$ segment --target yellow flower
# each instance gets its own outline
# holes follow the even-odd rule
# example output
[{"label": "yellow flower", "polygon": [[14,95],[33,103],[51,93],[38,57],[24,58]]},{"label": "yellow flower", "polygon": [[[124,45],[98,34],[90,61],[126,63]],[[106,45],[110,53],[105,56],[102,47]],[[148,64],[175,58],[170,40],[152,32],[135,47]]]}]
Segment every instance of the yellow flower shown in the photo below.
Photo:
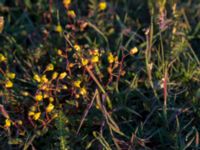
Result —
[{"label": "yellow flower", "polygon": [[11,120],[10,119],[6,119],[5,122],[4,127],[8,128],[9,127],[11,126]]},{"label": "yellow flower", "polygon": [[80,88],[81,81],[79,80],[75,81],[74,81],[73,85],[78,88]]},{"label": "yellow flower", "polygon": [[12,72],[8,73],[7,72],[6,76],[11,79],[13,79],[17,76],[16,75],[15,73],[10,73]]},{"label": "yellow flower", "polygon": [[40,90],[49,91],[49,86],[50,85],[46,84],[42,83],[44,84],[39,84],[38,87]]},{"label": "yellow flower", "polygon": [[52,76],[53,81],[54,80],[58,77],[58,73],[56,72],[54,72]]},{"label": "yellow flower", "polygon": [[137,49],[139,48],[135,47],[131,49],[129,54],[132,55],[136,54],[139,50]]},{"label": "yellow flower", "polygon": [[121,74],[123,77],[126,73],[126,71],[122,71]]},{"label": "yellow flower", "polygon": [[72,68],[76,65],[73,63],[69,63],[69,67]]},{"label": "yellow flower", "polygon": [[38,112],[34,114],[33,117],[34,120],[38,120],[40,118],[41,114],[41,112]]},{"label": "yellow flower", "polygon": [[54,105],[51,103],[47,106],[46,111],[47,113],[48,111],[48,113],[52,111],[54,109]]},{"label": "yellow flower", "polygon": [[28,114],[29,118],[30,117],[35,115],[35,112],[31,111],[29,111]]},{"label": "yellow flower", "polygon": [[54,70],[54,65],[52,64],[50,64],[46,67],[46,71],[50,71]]},{"label": "yellow flower", "polygon": [[18,125],[22,125],[23,123],[23,121],[21,120],[19,120],[17,121]]},{"label": "yellow flower", "polygon": [[109,63],[113,63],[115,59],[112,53],[109,53],[108,58],[107,58]]},{"label": "yellow flower", "polygon": [[42,75],[41,80],[43,83],[47,83],[48,81],[47,77],[45,76],[47,75]]},{"label": "yellow flower", "polygon": [[12,83],[9,79],[7,82],[6,80],[5,87],[8,88],[12,88],[13,86],[13,81]]},{"label": "yellow flower", "polygon": [[31,106],[30,110],[34,112],[35,112],[37,108],[35,107],[37,106]]},{"label": "yellow flower", "polygon": [[24,96],[28,96],[30,94],[26,91],[22,91],[21,94]]},{"label": "yellow flower", "polygon": [[99,60],[99,56],[93,56],[91,60],[92,63],[97,63]]},{"label": "yellow flower", "polygon": [[4,55],[0,53],[0,62],[5,62],[7,59]]},{"label": "yellow flower", "polygon": [[99,55],[99,51],[100,50],[97,49],[93,50],[93,55],[99,56],[100,54]]},{"label": "yellow flower", "polygon": [[87,91],[85,87],[84,87],[80,89],[80,94],[84,96],[87,94]]},{"label": "yellow flower", "polygon": [[58,24],[55,29],[56,32],[61,33],[63,30],[61,25],[59,24]]},{"label": "yellow flower", "polygon": [[100,2],[98,6],[100,11],[102,11],[106,9],[107,7],[107,3],[105,2]]},{"label": "yellow flower", "polygon": [[54,98],[53,97],[49,97],[49,101],[52,102],[54,101]]},{"label": "yellow flower", "polygon": [[80,51],[81,49],[81,48],[77,43],[76,45],[75,43],[74,48],[76,51]]},{"label": "yellow flower", "polygon": [[43,98],[48,98],[50,96],[46,93],[44,93]]},{"label": "yellow flower", "polygon": [[65,72],[64,72],[59,75],[59,79],[64,79],[66,77],[67,73]]},{"label": "yellow flower", "polygon": [[33,78],[33,79],[39,83],[41,82],[41,79],[39,75],[37,74],[35,74]]},{"label": "yellow flower", "polygon": [[58,114],[57,113],[53,115],[52,118],[53,119],[58,117]]},{"label": "yellow flower", "polygon": [[63,84],[62,89],[66,89],[65,90],[69,88],[65,85],[64,86]]},{"label": "yellow flower", "polygon": [[95,50],[90,50],[89,53],[91,55],[99,56],[99,50],[97,49],[93,49]]},{"label": "yellow flower", "polygon": [[58,55],[62,55],[62,50],[58,49],[57,52]]},{"label": "yellow flower", "polygon": [[63,4],[66,9],[68,9],[69,5],[71,4],[71,0],[63,0]]},{"label": "yellow flower", "polygon": [[77,98],[80,98],[80,96],[81,95],[77,94],[76,93],[75,98],[79,99]]},{"label": "yellow flower", "polygon": [[76,16],[76,15],[74,11],[75,10],[68,10],[67,12],[68,16],[72,16],[70,17],[75,18]]},{"label": "yellow flower", "polygon": [[42,101],[43,99],[43,95],[40,93],[39,93],[35,96],[35,100],[38,101]]},{"label": "yellow flower", "polygon": [[83,58],[81,60],[82,65],[85,66],[88,64],[88,60]]}]

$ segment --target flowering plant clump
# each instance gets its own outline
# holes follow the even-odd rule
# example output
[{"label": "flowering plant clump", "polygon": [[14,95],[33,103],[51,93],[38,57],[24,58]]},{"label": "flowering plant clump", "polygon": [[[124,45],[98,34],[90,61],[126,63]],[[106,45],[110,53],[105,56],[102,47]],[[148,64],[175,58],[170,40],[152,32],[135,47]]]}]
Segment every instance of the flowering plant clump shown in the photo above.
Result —
[{"label": "flowering plant clump", "polygon": [[158,0],[156,4],[152,1],[144,1],[96,0],[76,1],[68,0],[56,1],[51,0],[47,1],[0,1],[0,59],[0,149],[59,149],[63,150],[74,149],[128,149],[199,149],[199,126],[198,119],[199,115],[200,71],[200,65],[198,47],[196,43],[199,39],[199,22],[199,17],[197,9],[198,2],[190,2]]}]

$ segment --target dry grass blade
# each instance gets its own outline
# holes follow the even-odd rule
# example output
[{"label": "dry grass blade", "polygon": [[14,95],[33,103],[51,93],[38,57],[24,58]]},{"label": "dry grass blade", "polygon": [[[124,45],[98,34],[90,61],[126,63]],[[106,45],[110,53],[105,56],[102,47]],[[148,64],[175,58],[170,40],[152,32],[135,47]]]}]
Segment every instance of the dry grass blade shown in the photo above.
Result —
[{"label": "dry grass blade", "polygon": [[3,105],[0,104],[0,111],[5,118],[9,118],[9,115],[5,109]]},{"label": "dry grass blade", "polygon": [[91,101],[85,110],[82,118],[81,119],[78,129],[76,133],[77,134],[78,134],[83,124],[86,117],[89,112],[90,108],[94,105],[93,104],[98,92],[97,89],[96,89],[93,97]]},{"label": "dry grass blade", "polygon": [[0,16],[0,33],[2,33],[4,26],[4,17]]}]

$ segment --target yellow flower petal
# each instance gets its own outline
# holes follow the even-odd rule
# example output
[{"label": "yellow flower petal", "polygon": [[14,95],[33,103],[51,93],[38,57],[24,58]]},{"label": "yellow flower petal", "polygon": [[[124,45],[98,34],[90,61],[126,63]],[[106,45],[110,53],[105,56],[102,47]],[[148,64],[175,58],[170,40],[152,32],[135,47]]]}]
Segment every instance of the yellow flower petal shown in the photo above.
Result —
[{"label": "yellow flower petal", "polygon": [[50,64],[46,67],[46,71],[50,71],[54,70],[54,65],[52,64]]},{"label": "yellow flower petal", "polygon": [[130,55],[134,55],[139,51],[137,47],[135,47],[130,50]]},{"label": "yellow flower petal", "polygon": [[68,75],[66,74],[68,73],[64,72],[59,75],[59,79],[63,79]]},{"label": "yellow flower petal", "polygon": [[70,4],[71,4],[71,0],[63,0],[63,4],[66,9],[68,9]]},{"label": "yellow flower petal", "polygon": [[47,75],[42,75],[41,80],[43,83],[47,83],[48,81],[47,77],[45,76]]},{"label": "yellow flower petal", "polygon": [[80,89],[80,94],[84,96],[87,94],[87,91],[85,87],[84,87]]},{"label": "yellow flower petal", "polygon": [[107,7],[107,3],[105,2],[100,2],[98,6],[100,11],[102,11],[106,9]]},{"label": "yellow flower petal", "polygon": [[54,98],[53,97],[49,97],[49,101],[52,102],[54,101]]},{"label": "yellow flower petal", "polygon": [[97,63],[99,60],[99,56],[93,56],[91,59],[92,64],[93,63]]},{"label": "yellow flower petal", "polygon": [[74,18],[76,17],[76,15],[74,11],[75,10],[68,10],[67,12],[68,16],[70,16]]},{"label": "yellow flower petal", "polygon": [[47,106],[46,111],[47,113],[48,111],[48,113],[52,111],[54,109],[54,105],[51,103]]},{"label": "yellow flower petal", "polygon": [[77,94],[76,93],[75,98],[79,99],[77,98],[80,98],[80,96],[81,95]]},{"label": "yellow flower petal", "polygon": [[48,98],[50,96],[46,93],[44,93],[43,98]]},{"label": "yellow flower petal", "polygon": [[64,86],[63,84],[62,89],[66,89],[65,90],[69,88],[65,85]]},{"label": "yellow flower petal", "polygon": [[69,63],[69,67],[72,68],[76,65],[73,63]]},{"label": "yellow flower petal", "polygon": [[62,50],[58,49],[57,52],[58,55],[62,55]]},{"label": "yellow flower petal", "polygon": [[12,72],[8,73],[7,72],[6,76],[11,79],[13,79],[17,76],[16,75],[15,73],[10,73]]},{"label": "yellow flower petal", "polygon": [[29,93],[27,91],[23,91],[20,93],[24,96],[29,96]]},{"label": "yellow flower petal", "polygon": [[19,120],[17,121],[18,125],[22,125],[23,123],[23,121],[21,120]]},{"label": "yellow flower petal", "polygon": [[35,98],[36,101],[42,101],[43,99],[43,95],[40,93],[36,95]]},{"label": "yellow flower petal", "polygon": [[75,46],[74,44],[74,48],[76,51],[80,51],[81,49],[81,48],[77,43]]},{"label": "yellow flower petal", "polygon": [[13,87],[13,83],[9,80],[5,83],[5,87],[8,88],[12,88]]},{"label": "yellow flower petal", "polygon": [[115,59],[112,53],[109,53],[108,58],[107,58],[109,63],[113,63]]},{"label": "yellow flower petal", "polygon": [[0,62],[5,62],[7,59],[4,55],[0,53]]},{"label": "yellow flower petal", "polygon": [[29,118],[30,117],[35,115],[36,114],[32,111],[31,111],[29,112],[28,113]]},{"label": "yellow flower petal", "polygon": [[80,88],[81,81],[79,80],[75,81],[74,81],[73,85],[78,88]]},{"label": "yellow flower petal", "polygon": [[83,58],[81,60],[82,65],[85,66],[88,64],[88,60]]},{"label": "yellow flower petal", "polygon": [[61,25],[59,24],[58,24],[55,29],[56,32],[61,33],[63,30]]},{"label": "yellow flower petal", "polygon": [[39,75],[37,74],[35,74],[33,78],[33,79],[39,83],[41,82],[41,79]]},{"label": "yellow flower petal", "polygon": [[11,120],[10,119],[6,119],[5,122],[4,127],[8,128],[9,127],[11,126]]},{"label": "yellow flower petal", "polygon": [[31,106],[30,109],[31,111],[35,112],[37,108],[35,107],[37,106]]},{"label": "yellow flower petal", "polygon": [[41,114],[41,112],[38,112],[34,114],[33,117],[34,120],[38,120],[40,118]]},{"label": "yellow flower petal", "polygon": [[58,76],[58,72],[54,72],[52,76],[52,79],[55,80]]}]

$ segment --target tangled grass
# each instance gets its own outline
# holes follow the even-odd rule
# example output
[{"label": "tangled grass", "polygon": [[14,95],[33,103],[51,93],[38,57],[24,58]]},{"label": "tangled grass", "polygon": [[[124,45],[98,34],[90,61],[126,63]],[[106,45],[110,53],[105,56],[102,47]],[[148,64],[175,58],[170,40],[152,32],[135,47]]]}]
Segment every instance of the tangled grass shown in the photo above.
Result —
[{"label": "tangled grass", "polygon": [[17,150],[23,149],[42,150],[69,150],[90,149],[109,150],[116,149],[120,150],[165,149],[183,150],[190,149],[199,149],[200,111],[200,53],[199,49],[200,35],[200,2],[196,0],[159,0],[155,1],[151,0],[112,0],[108,1],[90,0],[62,0],[19,0],[15,1],[1,0],[0,5],[0,116],[0,149]]}]

